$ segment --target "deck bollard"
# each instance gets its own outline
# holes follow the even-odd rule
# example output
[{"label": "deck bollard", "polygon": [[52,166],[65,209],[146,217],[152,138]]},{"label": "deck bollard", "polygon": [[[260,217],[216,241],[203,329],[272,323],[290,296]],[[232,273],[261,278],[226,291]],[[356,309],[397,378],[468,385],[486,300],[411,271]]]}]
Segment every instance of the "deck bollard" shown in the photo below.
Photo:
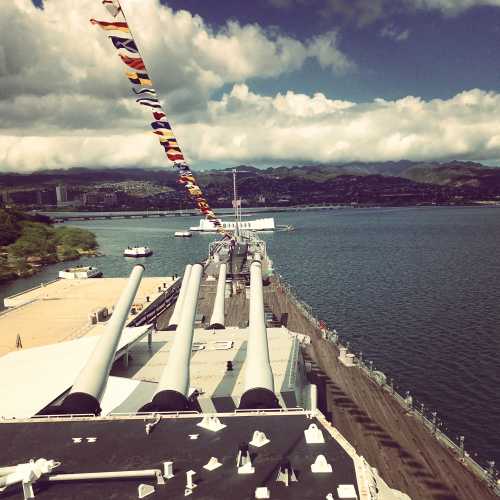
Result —
[{"label": "deck bollard", "polygon": [[436,434],[437,428],[437,412],[435,411],[433,412],[432,413],[432,430],[433,434]]},{"label": "deck bollard", "polygon": [[410,391],[406,391],[405,396],[405,402],[407,406],[408,410],[411,410],[413,405],[413,399],[410,393]]},{"label": "deck bollard", "polygon": [[462,459],[464,459],[465,455],[464,441],[465,437],[465,436],[461,435],[459,438],[460,457]]},{"label": "deck bollard", "polygon": [[498,474],[495,468],[495,461],[488,461],[488,467],[489,465],[487,472],[488,483],[491,488],[495,488],[497,484],[497,478]]}]

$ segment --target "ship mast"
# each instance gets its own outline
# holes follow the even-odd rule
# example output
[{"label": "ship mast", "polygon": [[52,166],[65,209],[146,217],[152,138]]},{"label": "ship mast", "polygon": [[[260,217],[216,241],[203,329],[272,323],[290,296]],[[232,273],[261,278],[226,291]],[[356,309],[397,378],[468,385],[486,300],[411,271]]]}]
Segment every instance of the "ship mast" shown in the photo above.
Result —
[{"label": "ship mast", "polygon": [[235,225],[235,237],[237,238],[239,235],[238,214],[238,203],[237,196],[236,175],[236,169],[232,169],[233,177],[233,205],[234,209]]}]

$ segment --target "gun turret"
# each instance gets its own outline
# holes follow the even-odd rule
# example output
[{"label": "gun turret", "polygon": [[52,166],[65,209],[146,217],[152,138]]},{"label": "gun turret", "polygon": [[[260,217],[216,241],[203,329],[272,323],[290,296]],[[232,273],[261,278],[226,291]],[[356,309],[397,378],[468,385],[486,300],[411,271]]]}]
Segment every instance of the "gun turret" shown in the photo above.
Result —
[{"label": "gun turret", "polygon": [[188,264],[185,269],[181,286],[178,297],[175,304],[173,312],[168,324],[167,331],[176,330],[180,317],[183,306],[185,294],[187,289],[192,268],[192,264]]},{"label": "gun turret", "polygon": [[180,315],[180,319],[167,362],[158,384],[157,390],[151,402],[143,406],[139,411],[143,412],[164,411],[181,411],[189,409],[188,397],[190,372],[190,362],[194,329],[194,323],[199,290],[203,269],[202,264],[196,264],[192,267],[184,299],[183,307]]},{"label": "gun turret", "polygon": [[104,332],[99,339],[97,344],[84,367],[79,374],[69,393],[60,407],[49,407],[44,413],[75,414],[92,414],[99,415],[101,411],[100,402],[103,395],[114,359],[119,340],[143,275],[144,269],[143,265],[135,265],[131,273],[128,282],[116,305]]},{"label": "gun turret", "polygon": [[261,260],[260,255],[256,254],[250,268],[250,302],[248,343],[246,361],[245,380],[244,384],[245,390],[240,401],[239,409],[279,408],[279,404],[274,391],[274,379],[270,362],[266,327],[265,323]]},{"label": "gun turret", "polygon": [[225,317],[224,313],[225,295],[226,277],[227,267],[226,263],[222,263],[219,268],[219,272],[216,295],[214,303],[212,315],[210,321],[210,328],[217,329],[225,329]]}]

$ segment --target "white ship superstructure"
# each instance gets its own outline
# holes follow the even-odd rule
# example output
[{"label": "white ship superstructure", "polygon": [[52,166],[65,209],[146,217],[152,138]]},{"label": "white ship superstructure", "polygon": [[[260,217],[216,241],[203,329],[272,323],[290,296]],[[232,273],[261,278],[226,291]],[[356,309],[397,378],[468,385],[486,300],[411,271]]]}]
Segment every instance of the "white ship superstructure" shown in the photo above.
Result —
[{"label": "white ship superstructure", "polygon": [[[261,218],[263,219],[258,219],[243,221],[238,221],[238,225],[240,229],[251,231],[260,232],[275,231],[276,228],[274,218]],[[200,219],[198,226],[189,227],[189,230],[193,232],[198,232],[213,233],[217,231],[216,228],[211,221],[204,219]],[[236,226],[236,221],[221,221],[222,226],[225,230],[234,231]]]}]

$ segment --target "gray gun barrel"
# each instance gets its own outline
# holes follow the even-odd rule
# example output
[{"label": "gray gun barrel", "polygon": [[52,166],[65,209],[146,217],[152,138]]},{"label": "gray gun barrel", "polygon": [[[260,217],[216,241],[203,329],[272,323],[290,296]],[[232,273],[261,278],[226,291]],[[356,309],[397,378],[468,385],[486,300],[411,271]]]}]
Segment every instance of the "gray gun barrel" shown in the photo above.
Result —
[{"label": "gray gun barrel", "polygon": [[181,411],[189,409],[188,397],[190,374],[190,362],[194,329],[194,324],[199,291],[203,268],[202,264],[196,264],[192,267],[180,319],[165,368],[164,368],[155,394],[151,402],[143,406],[139,411],[142,412]]},{"label": "gray gun barrel", "polygon": [[225,263],[221,263],[219,268],[219,272],[216,295],[214,303],[212,315],[210,321],[210,328],[217,329],[225,329],[225,315],[224,315],[226,276],[227,269],[227,265]]},{"label": "gray gun barrel", "polygon": [[92,353],[84,367],[79,374],[68,395],[63,402],[61,408],[57,413],[70,414],[101,414],[100,401],[104,392],[112,365],[114,361],[115,353],[126,321],[143,275],[144,269],[143,265],[135,265],[128,280],[127,284],[115,306],[112,316]]},{"label": "gray gun barrel", "polygon": [[247,353],[244,385],[244,392],[241,398],[239,409],[279,408],[279,404],[274,392],[274,379],[270,363],[268,343],[264,312],[264,305],[262,275],[262,266],[260,260],[260,255],[256,255],[250,267],[250,304]]},{"label": "gray gun barrel", "polygon": [[186,290],[188,286],[190,275],[192,269],[192,265],[188,264],[185,269],[181,286],[177,300],[174,307],[174,310],[168,324],[167,330],[171,331],[176,329],[179,322],[180,316],[182,311],[184,300],[186,294]]}]

